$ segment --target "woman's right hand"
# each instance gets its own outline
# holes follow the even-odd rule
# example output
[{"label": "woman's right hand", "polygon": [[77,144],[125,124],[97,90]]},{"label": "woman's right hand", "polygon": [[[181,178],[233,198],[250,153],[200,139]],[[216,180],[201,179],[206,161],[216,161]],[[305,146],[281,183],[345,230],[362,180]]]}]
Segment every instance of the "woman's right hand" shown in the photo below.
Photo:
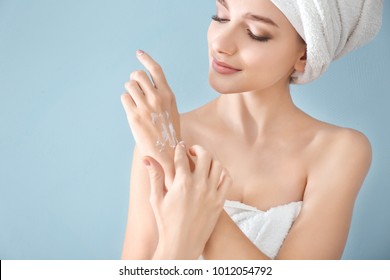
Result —
[{"label": "woman's right hand", "polygon": [[231,179],[227,172],[216,159],[212,158],[211,154],[199,146],[193,146],[189,151],[196,168],[191,172],[184,142],[180,142],[175,149],[174,161],[175,167],[175,176],[172,185],[168,189],[164,188],[164,173],[160,164],[151,157],[144,157],[144,163],[148,170],[151,186],[150,202],[156,219],[159,237],[158,245],[154,255],[154,259],[197,259],[202,253],[205,245],[208,240],[223,209],[226,194],[231,184]]},{"label": "woman's right hand", "polygon": [[137,53],[137,57],[149,73],[151,77],[144,71],[140,70],[132,72],[129,81],[125,83],[125,87],[128,92],[121,95],[121,101],[124,109],[138,149],[143,156],[151,156],[163,165],[166,176],[167,182],[171,183],[172,178],[174,174],[172,160],[174,151],[173,150],[177,143],[181,139],[180,132],[180,119],[175,96],[170,88],[161,66],[148,54],[139,50]]}]

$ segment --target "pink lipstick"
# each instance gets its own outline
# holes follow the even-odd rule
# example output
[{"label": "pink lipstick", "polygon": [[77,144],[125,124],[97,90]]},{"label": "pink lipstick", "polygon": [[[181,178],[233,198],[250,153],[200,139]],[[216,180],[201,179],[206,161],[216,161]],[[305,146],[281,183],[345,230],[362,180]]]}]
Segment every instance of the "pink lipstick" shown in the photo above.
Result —
[{"label": "pink lipstick", "polygon": [[213,68],[217,73],[225,75],[233,74],[242,71],[239,69],[237,69],[232,66],[229,65],[229,64],[219,61],[214,58],[213,57],[212,66]]}]

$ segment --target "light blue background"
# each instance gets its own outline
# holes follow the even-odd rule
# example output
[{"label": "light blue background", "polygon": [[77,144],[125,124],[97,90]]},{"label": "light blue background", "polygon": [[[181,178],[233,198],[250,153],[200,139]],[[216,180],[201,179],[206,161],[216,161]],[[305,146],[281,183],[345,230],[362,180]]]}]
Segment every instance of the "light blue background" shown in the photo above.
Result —
[{"label": "light blue background", "polygon": [[[152,54],[164,68],[172,88],[176,94],[180,111],[188,111],[218,96],[209,86],[207,80],[208,67],[206,34],[211,15],[215,12],[214,1],[196,1],[184,0],[158,1],[130,0],[102,1],[0,0],[0,259],[119,259],[127,217],[129,173],[134,142],[120,102],[123,85],[131,71],[142,68],[133,55],[136,49],[141,48]],[[390,259],[390,131],[389,127],[390,115],[390,2],[385,0],[384,24],[380,34],[372,43],[334,63],[321,79],[307,86],[293,87],[294,99],[300,108],[317,118],[338,125],[357,129],[368,135],[373,147],[373,162],[356,204],[351,230],[344,255],[344,259]]]}]

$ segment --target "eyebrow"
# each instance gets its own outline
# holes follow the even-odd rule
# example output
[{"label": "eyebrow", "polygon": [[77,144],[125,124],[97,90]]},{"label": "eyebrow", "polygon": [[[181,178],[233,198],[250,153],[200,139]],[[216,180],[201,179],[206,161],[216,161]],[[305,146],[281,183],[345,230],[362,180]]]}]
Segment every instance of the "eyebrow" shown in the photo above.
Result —
[{"label": "eyebrow", "polygon": [[[262,16],[248,13],[245,15],[245,19],[246,18],[256,21],[262,22],[268,24],[269,24],[278,28],[280,27],[274,22],[274,21],[269,18]],[[225,7],[225,8],[229,10],[229,8],[227,2],[224,0],[218,0],[216,1]]]},{"label": "eyebrow", "polygon": [[274,21],[269,18],[262,16],[248,13],[245,15],[245,19],[246,18],[256,21],[262,22],[268,24],[269,24],[278,28],[280,27],[274,22]]},{"label": "eyebrow", "polygon": [[225,0],[217,0],[218,4],[219,3],[228,9],[228,5]]}]

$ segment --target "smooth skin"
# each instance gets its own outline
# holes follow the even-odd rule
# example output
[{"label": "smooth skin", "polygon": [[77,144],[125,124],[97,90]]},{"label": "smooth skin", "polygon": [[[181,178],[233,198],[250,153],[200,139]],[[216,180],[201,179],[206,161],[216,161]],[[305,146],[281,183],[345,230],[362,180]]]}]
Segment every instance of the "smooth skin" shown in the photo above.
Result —
[{"label": "smooth skin", "polygon": [[[180,142],[175,149],[167,149],[161,152],[156,146],[155,142],[161,132],[154,126],[151,115],[155,112],[159,113],[167,111],[172,116],[178,116],[177,110],[173,95],[167,83],[161,68],[151,57],[143,52],[137,51],[138,57],[151,74],[153,80],[146,79],[146,73],[141,71],[133,72],[125,86],[129,93],[121,95],[121,100],[126,113],[129,124],[137,143],[134,155],[130,194],[129,220],[124,248],[123,258],[148,259],[194,259],[201,255],[222,211],[227,192],[232,183],[228,172],[212,154],[197,144],[187,149],[184,142]],[[176,130],[180,132],[178,119],[173,121]],[[142,166],[141,161],[146,166],[147,174]]]},{"label": "smooth skin", "polygon": [[[153,259],[195,259],[201,255],[208,240],[222,211],[225,199],[226,193],[231,185],[230,177],[225,173],[223,168],[217,161],[213,161],[211,155],[200,146],[194,146],[190,149],[191,157],[195,162],[195,168],[191,172],[189,161],[187,157],[185,144],[182,142],[176,146],[174,155],[175,175],[173,183],[167,191],[164,189],[165,183],[163,169],[159,163],[150,157],[145,157],[144,162],[148,169],[151,185],[150,203],[155,216],[159,235],[159,242],[155,253]],[[172,226],[172,220],[181,227]]]},{"label": "smooth skin", "polygon": [[[232,180],[232,185],[226,195],[227,200],[235,200],[264,210],[294,201],[303,201],[303,207],[277,255],[277,259],[340,259],[346,243],[355,201],[371,163],[371,147],[367,138],[356,130],[335,126],[318,120],[303,112],[293,104],[289,90],[290,78],[294,72],[303,72],[306,61],[305,46],[285,16],[268,0],[226,0],[217,2],[217,17],[222,20],[211,22],[208,35],[210,65],[209,80],[211,86],[221,94],[217,99],[195,110],[180,116],[177,129],[188,147],[196,144],[201,146],[227,170]],[[123,259],[149,259],[154,257],[159,241],[159,236],[154,213],[149,202],[151,177],[142,163],[143,156],[152,150],[151,146],[140,147],[138,142],[134,152],[130,186],[130,197],[128,223],[122,255]],[[240,230],[225,212],[221,212],[210,237],[204,247],[203,256],[207,259],[268,259]],[[155,81],[163,78],[162,69],[147,55],[138,56]],[[213,59],[230,65],[241,71],[226,75],[218,73],[212,66]],[[174,177],[173,155],[168,152],[158,159],[170,177]],[[127,116],[131,114],[128,107],[133,95],[125,94],[121,97]],[[262,20],[254,19],[253,14],[271,19],[275,24]],[[269,39],[260,41],[253,38],[250,33]],[[133,79],[142,89],[144,81]],[[204,227],[212,226],[212,222],[204,222]],[[173,221],[171,227],[178,227]],[[144,91],[145,96],[151,94]]]}]

